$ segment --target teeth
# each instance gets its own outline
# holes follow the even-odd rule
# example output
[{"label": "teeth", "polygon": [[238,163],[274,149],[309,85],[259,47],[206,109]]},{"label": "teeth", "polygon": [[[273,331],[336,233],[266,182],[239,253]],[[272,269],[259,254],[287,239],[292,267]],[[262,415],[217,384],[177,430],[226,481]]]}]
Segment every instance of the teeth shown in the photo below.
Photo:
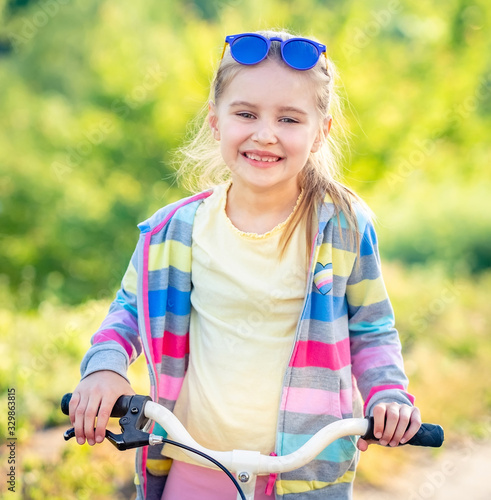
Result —
[{"label": "teeth", "polygon": [[268,157],[261,157],[257,155],[250,153],[245,153],[245,156],[250,159],[257,160],[255,161],[270,162],[274,162],[279,161],[280,158],[278,157],[266,156]]}]

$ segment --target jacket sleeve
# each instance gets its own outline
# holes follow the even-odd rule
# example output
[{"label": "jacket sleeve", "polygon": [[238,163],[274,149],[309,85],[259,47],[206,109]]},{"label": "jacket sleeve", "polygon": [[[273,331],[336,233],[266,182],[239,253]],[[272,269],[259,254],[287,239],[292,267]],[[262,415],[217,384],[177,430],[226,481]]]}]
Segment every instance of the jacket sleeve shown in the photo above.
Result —
[{"label": "jacket sleeve", "polygon": [[347,282],[346,294],[348,303],[348,309],[352,371],[357,381],[358,387],[365,402],[364,410],[366,415],[372,415],[374,406],[383,402],[394,402],[412,405],[415,398],[407,392],[408,380],[404,372],[399,335],[394,326],[394,314],[382,276],[376,234],[371,220],[364,220],[360,225],[360,239],[359,256],[355,261],[352,272]]},{"label": "jacket sleeve", "polygon": [[136,248],[122,281],[121,287],[117,292],[115,300],[111,304],[109,311],[101,326],[93,336],[91,340],[92,345],[82,360],[81,369],[82,379],[94,372],[102,370],[110,370],[119,374],[128,380],[126,375],[128,367],[140,354],[142,349],[138,326],[137,297],[137,291],[138,247]]}]

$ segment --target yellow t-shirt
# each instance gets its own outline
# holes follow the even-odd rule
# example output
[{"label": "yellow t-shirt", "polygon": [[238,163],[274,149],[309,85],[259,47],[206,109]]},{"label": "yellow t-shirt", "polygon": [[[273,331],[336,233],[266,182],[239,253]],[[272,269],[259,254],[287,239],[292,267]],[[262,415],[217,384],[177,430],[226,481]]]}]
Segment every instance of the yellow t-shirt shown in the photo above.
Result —
[{"label": "yellow t-shirt", "polygon": [[[174,412],[197,442],[208,448],[221,451],[236,449],[256,450],[267,455],[274,450],[282,383],[293,345],[294,334],[304,300],[307,277],[307,253],[305,241],[305,223],[300,223],[295,230],[283,259],[279,259],[278,243],[287,220],[263,235],[239,231],[228,218],[225,210],[228,185],[220,185],[200,204],[195,217],[192,236],[192,275],[189,365]],[[162,454],[189,463],[195,463],[180,450],[167,444]]]}]

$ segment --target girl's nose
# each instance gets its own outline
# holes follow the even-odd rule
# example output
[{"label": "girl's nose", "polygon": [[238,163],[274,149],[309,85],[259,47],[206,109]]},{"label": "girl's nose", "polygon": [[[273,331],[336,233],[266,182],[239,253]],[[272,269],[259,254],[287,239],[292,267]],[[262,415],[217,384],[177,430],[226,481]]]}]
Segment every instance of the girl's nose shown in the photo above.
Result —
[{"label": "girl's nose", "polygon": [[258,123],[256,130],[253,135],[252,139],[256,142],[262,144],[273,144],[277,142],[277,138],[273,127],[268,123]]}]

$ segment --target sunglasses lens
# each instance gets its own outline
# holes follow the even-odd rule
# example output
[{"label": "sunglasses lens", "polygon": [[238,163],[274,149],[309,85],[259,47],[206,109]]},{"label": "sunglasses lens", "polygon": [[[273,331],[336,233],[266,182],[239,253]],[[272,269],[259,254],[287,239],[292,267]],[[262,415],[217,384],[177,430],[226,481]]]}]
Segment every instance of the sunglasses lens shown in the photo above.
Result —
[{"label": "sunglasses lens", "polygon": [[262,60],[266,56],[268,49],[267,42],[261,38],[253,36],[244,36],[235,40],[231,45],[231,51],[232,55],[236,61],[242,64],[255,64]]},{"label": "sunglasses lens", "polygon": [[285,61],[294,68],[300,70],[306,70],[312,68],[317,62],[319,58],[319,53],[316,46],[306,41],[298,40],[294,40],[285,44],[283,48],[283,56]]}]

